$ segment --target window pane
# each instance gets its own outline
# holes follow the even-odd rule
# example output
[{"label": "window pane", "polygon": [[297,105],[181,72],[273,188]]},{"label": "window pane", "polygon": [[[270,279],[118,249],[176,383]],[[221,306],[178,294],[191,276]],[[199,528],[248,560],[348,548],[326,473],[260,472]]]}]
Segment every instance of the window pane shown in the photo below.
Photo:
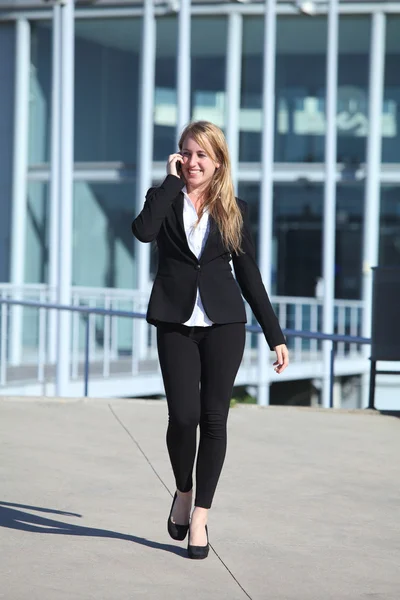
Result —
[{"label": "window pane", "polygon": [[338,185],[337,190],[336,225],[335,280],[335,297],[342,299],[360,299],[361,295],[362,279],[361,281],[362,269],[363,231],[364,213],[364,186],[357,183],[352,185]]},{"label": "window pane", "polygon": [[25,283],[48,283],[48,244],[49,196],[49,186],[47,182],[39,182],[35,181],[28,183],[28,189],[25,252]]},{"label": "window pane", "polygon": [[273,292],[279,295],[314,297],[317,281],[322,271],[322,227],[323,189],[321,185],[309,184],[276,184],[274,188],[273,227],[273,235],[276,246],[276,286]]},{"label": "window pane", "polygon": [[[281,295],[313,297],[317,294],[317,284],[322,276],[323,238],[323,186],[319,184],[276,184],[274,190],[274,237],[276,241],[277,263],[277,287],[275,293]],[[335,269],[335,297],[343,299],[359,299],[361,295],[361,281],[364,187],[359,184],[346,184],[337,186]]]},{"label": "window pane", "polygon": [[400,264],[400,186],[381,186],[381,203],[380,226],[379,266],[394,266],[398,267]]},{"label": "window pane", "polygon": [[73,248],[73,285],[104,287],[135,288],[136,267],[134,253],[134,244],[131,228],[131,224],[134,214],[134,204],[135,182],[119,184],[107,183],[97,183],[80,181],[75,183],[74,190],[74,225]]},{"label": "window pane", "polygon": [[247,202],[249,213],[253,238],[255,244],[257,260],[258,258],[259,234],[259,213],[260,191],[260,187],[259,183],[239,183],[238,190],[238,197]]},{"label": "window pane", "polygon": [[14,24],[6,23],[0,23],[0,64],[0,184],[0,201],[1,207],[0,230],[0,281],[7,282],[9,277],[10,251],[10,224],[12,189],[12,153],[14,129],[13,123],[14,105],[14,79],[15,75],[14,62],[15,36]]},{"label": "window pane", "polygon": [[30,81],[29,114],[29,147],[28,152],[30,165],[50,162],[51,126],[51,108],[52,54],[52,31],[50,22],[31,22],[31,58]]},{"label": "window pane", "polygon": [[226,17],[196,17],[192,19],[191,74],[191,100],[192,106],[191,111],[193,120],[209,120],[224,129],[225,123],[225,114],[226,44],[227,30]]},{"label": "window pane", "polygon": [[341,17],[339,23],[339,53],[338,76],[337,121],[337,157],[339,162],[358,164],[366,160],[366,145],[368,133],[368,93],[369,77],[370,17]]},{"label": "window pane", "polygon": [[240,161],[251,162],[261,161],[261,129],[262,115],[263,55],[264,23],[261,17],[245,17],[243,21],[242,71],[241,98],[240,112],[239,155]]},{"label": "window pane", "polygon": [[386,45],[384,96],[384,100],[382,122],[382,162],[400,163],[400,130],[399,126],[400,106],[400,71],[399,67],[400,61],[400,15],[387,15],[387,22]]},{"label": "window pane", "polygon": [[75,24],[76,45],[75,54],[75,161],[120,161],[133,164],[136,160],[137,123],[138,119],[139,56],[142,20],[138,19],[127,19],[93,20],[77,20]]},{"label": "window pane", "polygon": [[157,19],[157,35],[155,81],[154,116],[154,149],[153,156],[154,160],[166,160],[169,154],[175,151],[176,143],[177,105],[176,82],[176,73],[177,29],[177,17],[163,17]]},{"label": "window pane", "polygon": [[277,23],[276,99],[275,148],[275,161],[280,162],[319,162],[324,161],[326,56],[327,23],[325,17],[279,17]]}]

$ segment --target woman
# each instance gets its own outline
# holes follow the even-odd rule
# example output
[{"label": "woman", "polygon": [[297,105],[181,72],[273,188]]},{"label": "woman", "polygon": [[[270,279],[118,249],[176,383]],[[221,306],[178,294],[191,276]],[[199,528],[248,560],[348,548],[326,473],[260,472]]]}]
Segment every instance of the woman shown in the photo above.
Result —
[{"label": "woman", "polygon": [[[168,520],[168,532],[174,540],[183,540],[189,530],[188,553],[190,558],[205,559],[209,552],[207,518],[224,461],[226,449],[226,426],[233,385],[244,352],[246,314],[240,291],[248,302],[262,328],[268,344],[276,353],[275,371],[281,374],[288,364],[288,352],[282,332],[272,308],[256,263],[246,203],[235,198],[230,169],[230,158],[222,130],[208,122],[201,121],[189,124],[184,130],[179,141],[179,152],[168,156],[167,175],[161,186],[148,191],[143,209],[132,224],[133,233],[142,243],[156,240],[159,253],[159,265],[148,307],[147,321],[157,326],[157,341],[159,358],[167,399],[169,418],[167,433],[167,445],[177,487]],[[196,494],[192,516],[192,474],[196,451],[196,433],[200,424],[200,437],[196,467]],[[235,271],[235,281],[230,264],[232,259]]]}]

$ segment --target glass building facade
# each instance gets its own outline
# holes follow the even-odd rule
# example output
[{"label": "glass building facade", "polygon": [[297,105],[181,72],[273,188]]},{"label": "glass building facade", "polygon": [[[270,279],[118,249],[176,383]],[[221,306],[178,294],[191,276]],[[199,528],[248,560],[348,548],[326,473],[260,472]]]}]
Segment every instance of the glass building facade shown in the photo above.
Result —
[{"label": "glass building facade", "polygon": [[[248,202],[258,253],[266,236],[272,235],[268,272],[262,272],[273,294],[313,298],[317,280],[324,275],[324,210],[326,195],[327,76],[329,25],[329,2],[304,3],[294,2],[181,2],[75,2],[73,21],[73,128],[69,133],[73,142],[73,157],[70,235],[66,238],[71,247],[55,248],[61,230],[52,217],[57,196],[52,191],[55,164],[65,141],[62,134],[54,137],[56,100],[60,117],[69,108],[55,56],[64,34],[60,5],[30,0],[20,8],[18,1],[0,4],[0,201],[2,212],[0,228],[0,282],[56,284],[63,261],[53,259],[57,253],[71,253],[70,285],[133,289],[146,286],[153,276],[157,258],[150,248],[140,248],[131,237],[130,222],[142,203],[144,190],[164,177],[166,157],[175,150],[179,129],[190,119],[209,119],[225,130],[232,150],[233,173],[238,195]],[[334,297],[342,299],[363,299],[363,274],[370,263],[367,235],[377,236],[379,265],[400,265],[400,2],[338,2],[335,145],[334,224]],[[266,90],[273,90],[273,162],[266,169],[263,145]],[[268,11],[273,5],[275,38],[268,46]],[[275,67],[272,78],[266,68],[266,51],[270,47]],[[370,203],[379,206],[378,217],[371,220]],[[265,194],[265,173],[270,179],[270,194]],[[273,226],[265,228],[265,209]],[[377,139],[380,152],[372,154]]]}]

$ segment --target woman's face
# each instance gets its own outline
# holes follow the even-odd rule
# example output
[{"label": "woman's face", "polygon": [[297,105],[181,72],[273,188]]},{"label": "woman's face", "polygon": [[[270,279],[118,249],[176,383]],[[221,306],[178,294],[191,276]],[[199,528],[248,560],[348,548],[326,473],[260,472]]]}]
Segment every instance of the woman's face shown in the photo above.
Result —
[{"label": "woman's face", "polygon": [[183,143],[181,152],[183,157],[182,172],[186,182],[188,192],[197,188],[206,188],[209,184],[219,164],[214,162],[204,149],[200,147],[192,137],[187,136]]}]

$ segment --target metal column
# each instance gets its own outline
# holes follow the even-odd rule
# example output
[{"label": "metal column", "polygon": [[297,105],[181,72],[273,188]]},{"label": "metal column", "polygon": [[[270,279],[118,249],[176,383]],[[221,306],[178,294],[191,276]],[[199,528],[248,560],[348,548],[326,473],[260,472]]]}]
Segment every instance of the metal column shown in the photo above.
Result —
[{"label": "metal column", "polygon": [[[370,337],[371,333],[372,303],[372,273],[371,268],[379,264],[379,229],[380,207],[380,175],[382,140],[381,128],[384,88],[385,42],[386,18],[383,12],[373,13],[370,60],[369,101],[369,132],[367,144],[365,195],[364,239],[363,246],[363,285],[362,294],[364,306],[363,310],[362,333],[363,337]],[[365,408],[368,404],[368,385],[369,375],[364,375],[363,380],[363,391],[362,404]],[[370,356],[370,350],[368,346],[364,350],[366,358]]]},{"label": "metal column", "polygon": [[[71,305],[72,257],[72,220],[73,210],[74,120],[74,0],[66,0],[61,7],[61,83],[60,106],[60,157],[59,224],[59,248],[58,252],[59,258],[57,300],[58,304]],[[70,376],[71,342],[71,314],[67,311],[59,311],[57,323],[57,359],[56,382],[56,396],[67,396]]]},{"label": "metal column", "polygon": [[[22,286],[25,280],[25,250],[26,228],[27,193],[28,153],[29,101],[30,69],[30,28],[28,20],[20,19],[16,23],[16,46],[15,59],[14,120],[13,159],[12,190],[11,251],[10,280],[17,288]],[[22,353],[22,325],[23,311],[22,307],[13,307],[12,312],[10,347],[10,365],[17,365],[21,363]],[[19,290],[17,290],[14,299],[19,299]]]},{"label": "metal column", "polygon": [[180,7],[178,27],[177,67],[177,140],[179,140],[180,134],[183,128],[189,123],[191,116],[191,70],[190,66],[191,50],[191,18],[190,9],[191,5],[190,0],[181,0]]},{"label": "metal column", "polygon": [[237,192],[239,157],[240,98],[241,82],[242,30],[242,15],[236,12],[229,14],[228,22],[226,88],[226,114],[225,131],[231,159],[232,176],[235,189]]},{"label": "metal column", "polygon": [[[323,237],[323,270],[324,292],[323,315],[323,333],[334,333],[335,254],[336,212],[336,170],[337,136],[336,118],[337,112],[338,57],[338,0],[330,0],[328,18],[327,74],[326,87],[326,127],[325,150],[325,175],[324,198]],[[331,351],[331,343],[325,342],[323,346],[323,355],[324,373],[322,391],[322,405],[327,409],[330,405],[331,390],[330,385]]]},{"label": "metal column", "polygon": [[[153,124],[154,91],[155,81],[156,33],[156,27],[153,0],[145,0],[144,9],[141,50],[139,113],[138,128],[137,169],[136,204],[135,209],[137,215],[143,207],[145,195],[152,182],[153,136],[154,131]],[[147,296],[149,291],[150,275],[150,256],[151,246],[140,242],[136,239],[137,273],[137,286],[143,296]],[[138,353],[139,357],[144,357],[147,351],[146,337],[147,325],[146,321],[140,321],[136,327]],[[142,311],[143,307],[136,307],[135,310]]]},{"label": "metal column", "polygon": [[[259,263],[262,277],[266,288],[270,293],[271,287],[273,214],[273,177],[274,155],[274,123],[275,101],[275,73],[276,51],[276,0],[265,0],[264,41],[263,95],[262,114],[261,182],[260,191]],[[269,351],[263,336],[258,337],[258,371],[259,375],[257,404],[264,405],[269,405],[269,368]]]},{"label": "metal column", "polygon": [[[61,91],[61,7],[58,3],[53,6],[52,60],[52,86],[51,109],[51,160],[50,197],[49,252],[49,273],[50,301],[56,304],[58,279],[59,255],[58,238],[59,234],[60,170],[60,145]],[[52,364],[56,362],[57,350],[57,311],[49,311],[48,341],[48,361]]]}]

